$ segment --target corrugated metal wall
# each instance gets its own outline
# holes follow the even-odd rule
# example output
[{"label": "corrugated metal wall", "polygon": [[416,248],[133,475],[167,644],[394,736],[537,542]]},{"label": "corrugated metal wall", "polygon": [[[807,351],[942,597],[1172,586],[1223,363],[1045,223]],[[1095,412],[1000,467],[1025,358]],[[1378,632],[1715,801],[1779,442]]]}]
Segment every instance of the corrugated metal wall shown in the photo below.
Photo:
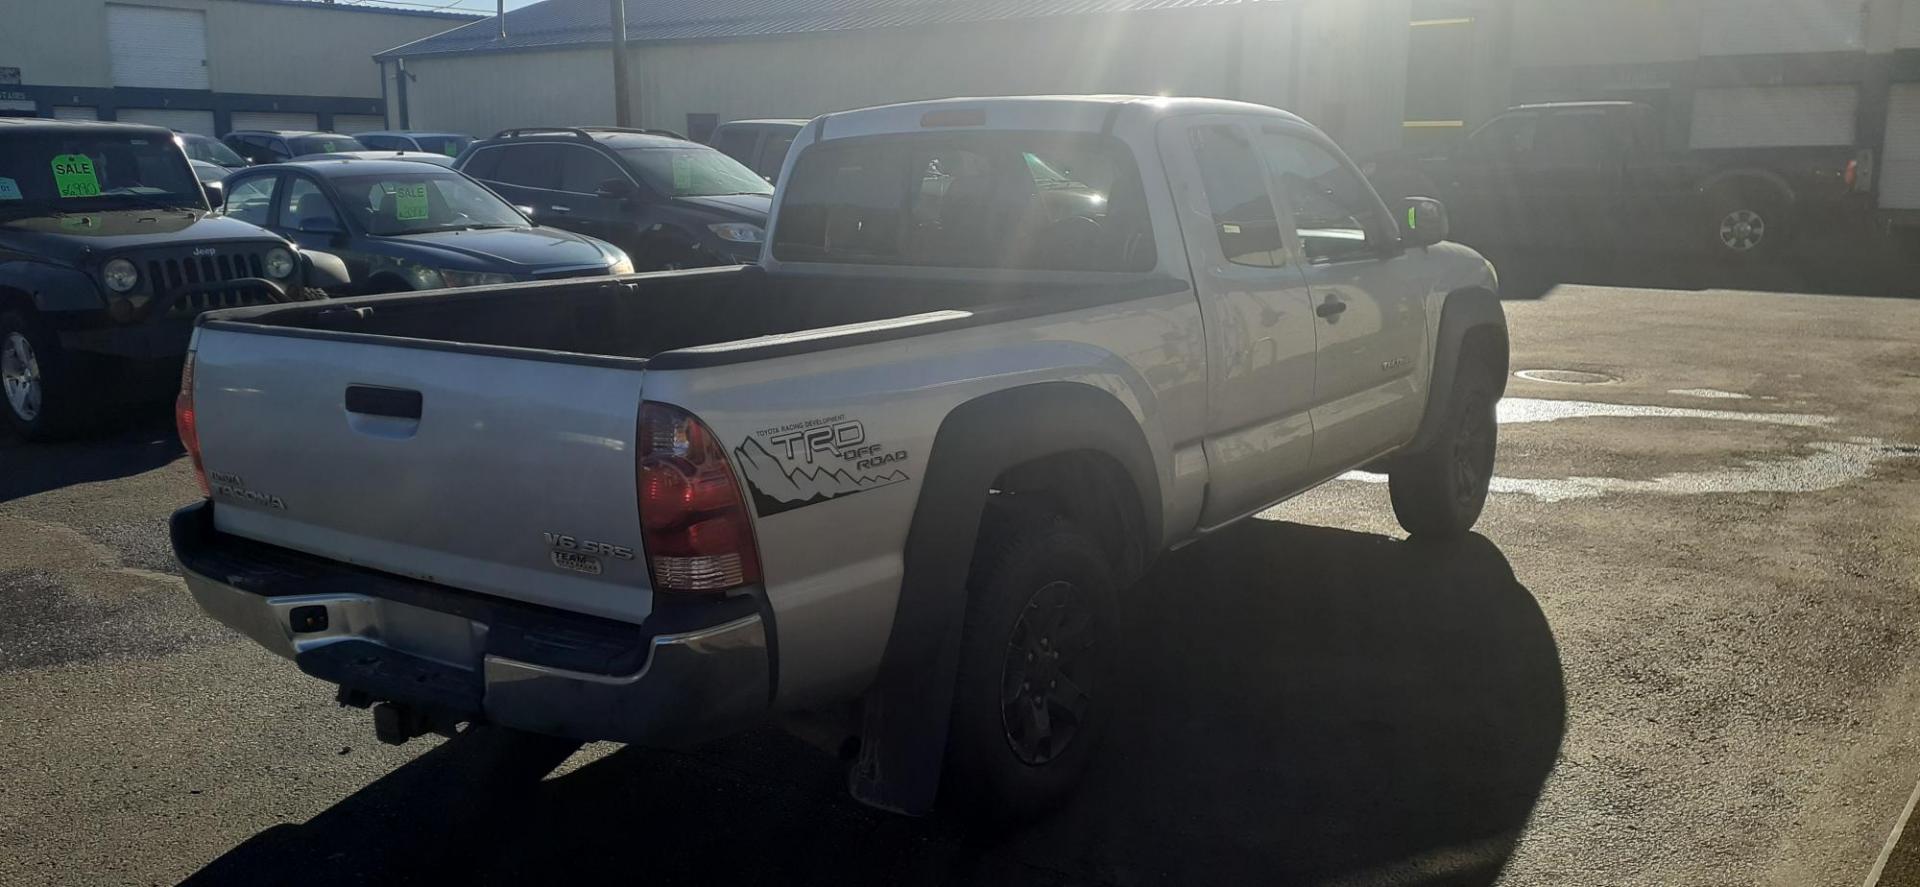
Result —
[{"label": "corrugated metal wall", "polygon": [[1868,0],[1709,0],[1700,34],[1702,55],[1724,55],[1853,51],[1864,48],[1863,34],[1867,16]]},{"label": "corrugated metal wall", "polygon": [[1812,146],[1853,145],[1859,92],[1853,85],[1703,88],[1694,93],[1691,144],[1698,148]]},{"label": "corrugated metal wall", "polygon": [[1885,151],[1879,180],[1880,206],[1892,209],[1920,209],[1920,83],[1900,83],[1892,87],[1887,124]]}]

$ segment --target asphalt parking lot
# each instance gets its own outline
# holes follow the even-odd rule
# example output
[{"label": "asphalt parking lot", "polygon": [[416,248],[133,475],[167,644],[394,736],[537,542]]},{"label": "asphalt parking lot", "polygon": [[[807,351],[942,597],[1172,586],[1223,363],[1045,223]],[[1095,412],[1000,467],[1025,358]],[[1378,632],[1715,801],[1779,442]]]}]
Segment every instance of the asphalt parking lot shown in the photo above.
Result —
[{"label": "asphalt parking lot", "polygon": [[335,708],[326,688],[197,615],[170,563],[163,520],[197,493],[163,415],[96,440],[54,447],[0,441],[0,884],[569,883],[1858,885],[1874,865],[1920,771],[1920,299],[1585,285],[1544,279],[1508,305],[1516,371],[1505,400],[1496,490],[1475,538],[1450,547],[1403,542],[1377,478],[1355,474],[1160,562],[1129,634],[1124,715],[1075,803],[1047,821],[1006,835],[976,835],[945,819],[902,820],[850,802],[833,759],[772,729],[679,754],[596,744],[571,755],[482,730],[390,748],[376,743],[365,712]]}]

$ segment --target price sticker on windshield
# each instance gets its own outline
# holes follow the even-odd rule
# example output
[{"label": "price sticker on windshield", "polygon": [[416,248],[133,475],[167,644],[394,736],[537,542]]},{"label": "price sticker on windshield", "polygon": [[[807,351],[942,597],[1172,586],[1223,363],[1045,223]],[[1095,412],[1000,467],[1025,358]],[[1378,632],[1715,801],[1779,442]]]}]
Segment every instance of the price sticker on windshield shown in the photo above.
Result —
[{"label": "price sticker on windshield", "polygon": [[101,191],[91,159],[82,154],[63,154],[52,157],[51,164],[58,193],[62,198],[99,196]]},{"label": "price sticker on windshield", "polygon": [[676,192],[682,192],[690,190],[693,185],[693,178],[692,157],[690,153],[682,152],[676,152],[672,158],[672,169],[673,187]]},{"label": "price sticker on windshield", "polygon": [[428,219],[430,213],[426,182],[411,184],[397,184],[394,193],[396,218],[404,221]]},{"label": "price sticker on windshield", "polygon": [[0,200],[16,201],[24,199],[15,179],[0,176]]}]

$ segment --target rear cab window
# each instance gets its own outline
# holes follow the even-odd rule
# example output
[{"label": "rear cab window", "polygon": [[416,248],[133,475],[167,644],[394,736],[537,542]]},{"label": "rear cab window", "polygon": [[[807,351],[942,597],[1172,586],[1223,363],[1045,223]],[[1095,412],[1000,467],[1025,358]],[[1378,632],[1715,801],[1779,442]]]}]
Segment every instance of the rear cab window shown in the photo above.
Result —
[{"label": "rear cab window", "polygon": [[1155,251],[1144,191],[1130,151],[1113,137],[1058,132],[978,131],[895,134],[830,141],[810,146],[799,156],[782,202],[772,251],[779,261],[1060,271],[1144,272],[1154,267]]}]

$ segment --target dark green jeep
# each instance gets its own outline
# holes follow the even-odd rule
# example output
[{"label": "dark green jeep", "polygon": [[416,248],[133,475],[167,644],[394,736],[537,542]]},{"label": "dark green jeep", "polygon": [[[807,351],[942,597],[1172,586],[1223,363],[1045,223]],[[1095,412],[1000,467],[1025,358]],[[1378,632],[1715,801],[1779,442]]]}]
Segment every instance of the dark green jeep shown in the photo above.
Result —
[{"label": "dark green jeep", "polygon": [[330,255],[303,253],[293,244],[257,226],[211,214],[206,196],[172,133],[160,127],[31,119],[0,119],[0,389],[0,417],[24,437],[42,440],[82,430],[115,408],[163,397],[174,388],[196,316],[207,309],[297,300],[343,282],[344,268]]}]

